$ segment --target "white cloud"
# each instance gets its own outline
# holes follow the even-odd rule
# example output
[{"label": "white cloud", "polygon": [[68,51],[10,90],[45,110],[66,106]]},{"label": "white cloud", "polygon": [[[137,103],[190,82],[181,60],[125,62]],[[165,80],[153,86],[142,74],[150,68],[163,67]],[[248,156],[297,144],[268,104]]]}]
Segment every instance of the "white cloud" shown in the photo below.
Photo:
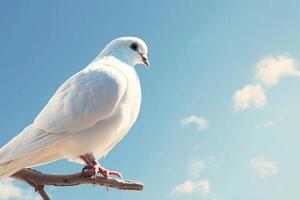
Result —
[{"label": "white cloud", "polygon": [[171,194],[198,194],[204,196],[208,196],[210,193],[210,182],[207,180],[202,180],[196,181],[188,180],[177,186],[172,190]]},{"label": "white cloud", "polygon": [[278,167],[274,161],[264,159],[263,157],[257,157],[255,158],[254,158],[249,161],[250,167],[256,171],[260,176],[261,178],[265,178],[269,176],[277,174],[279,170]]},{"label": "white cloud", "polygon": [[13,183],[16,182],[12,179],[8,178],[0,181],[0,200],[8,200],[12,199],[17,200],[40,200],[40,198],[38,195],[34,194],[33,190],[31,188],[26,190],[21,189],[21,188]]},{"label": "white cloud", "polygon": [[283,110],[278,113],[280,114],[277,114],[277,117],[271,120],[265,122],[263,126],[265,128],[274,128],[278,125],[276,124],[280,124],[280,121],[283,121],[287,114],[287,111],[285,110]]},{"label": "white cloud", "polygon": [[190,165],[190,172],[191,176],[195,176],[199,175],[199,173],[204,169],[204,165],[205,166],[203,161],[199,160],[193,160]]},{"label": "white cloud", "polygon": [[254,106],[258,108],[263,106],[266,104],[267,100],[266,96],[262,87],[258,84],[256,85],[247,85],[241,89],[236,91],[234,95],[233,100],[235,105],[235,109],[238,110],[243,110]]},{"label": "white cloud", "polygon": [[[272,86],[277,84],[282,77],[289,76],[296,76],[300,78],[300,71],[297,67],[296,61],[291,57],[287,55],[280,55],[276,57],[269,56],[265,58],[258,62],[256,66],[256,70],[255,79],[262,83],[266,85]],[[255,85],[247,85],[243,88],[237,91],[234,96],[235,110],[243,110],[253,106],[260,107],[264,106],[267,100],[263,88],[259,83]]]},{"label": "white cloud", "polygon": [[197,126],[198,131],[200,131],[206,129],[208,125],[208,120],[203,117],[194,115],[192,115],[190,116],[185,118],[181,120],[181,125],[185,126],[188,125],[193,124]]},{"label": "white cloud", "polygon": [[0,195],[1,193],[0,199],[6,200],[7,199],[16,198],[20,198],[22,195],[22,190],[18,187],[14,185],[12,180],[10,179],[4,179],[6,180],[1,180],[0,185]]},{"label": "white cloud", "polygon": [[274,128],[276,124],[275,121],[271,120],[269,121],[267,121],[264,125],[265,128]]},{"label": "white cloud", "polygon": [[297,68],[294,59],[288,56],[286,56],[280,55],[282,56],[274,57],[269,57],[265,58],[258,63],[257,66],[256,79],[267,85],[276,85],[281,78],[285,76],[296,76],[300,77],[300,72]]}]

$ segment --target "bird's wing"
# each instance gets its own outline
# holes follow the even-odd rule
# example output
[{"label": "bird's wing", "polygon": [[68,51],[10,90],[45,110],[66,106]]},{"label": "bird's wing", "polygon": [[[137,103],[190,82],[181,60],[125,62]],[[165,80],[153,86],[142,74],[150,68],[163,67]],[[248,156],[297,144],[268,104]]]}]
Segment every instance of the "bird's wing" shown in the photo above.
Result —
[{"label": "bird's wing", "polygon": [[37,151],[40,151],[44,149],[61,141],[66,137],[66,135],[60,134],[50,134],[40,129],[35,128],[30,125],[29,125],[20,133],[9,142],[0,149],[0,166],[2,165],[1,164],[5,163]]},{"label": "bird's wing", "polygon": [[0,164],[46,148],[63,140],[71,134],[91,127],[98,122],[110,116],[119,103],[125,92],[127,83],[127,79],[121,72],[114,68],[103,65],[95,68],[91,67],[86,68],[69,79],[60,87],[45,107],[37,117],[33,123],[8,143],[0,149]]},{"label": "bird's wing", "polygon": [[114,68],[100,64],[102,66],[84,68],[84,70],[76,74],[68,80],[61,86],[50,100],[46,106],[36,118],[33,124],[36,127],[50,133],[75,132],[86,129],[94,125],[98,122],[110,116],[119,103],[125,92],[127,83],[127,79],[121,72]]}]

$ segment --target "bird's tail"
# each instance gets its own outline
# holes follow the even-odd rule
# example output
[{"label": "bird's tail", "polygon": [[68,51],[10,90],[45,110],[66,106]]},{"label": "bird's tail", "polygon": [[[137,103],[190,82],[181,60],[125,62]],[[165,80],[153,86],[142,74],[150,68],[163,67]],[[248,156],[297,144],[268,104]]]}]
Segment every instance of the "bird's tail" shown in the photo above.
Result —
[{"label": "bird's tail", "polygon": [[20,158],[3,163],[0,164],[0,179],[2,179],[8,177],[12,175],[18,171],[26,167],[26,164],[30,158],[26,157],[21,157],[23,158]]},{"label": "bird's tail", "polygon": [[57,152],[53,151],[53,148],[49,149],[48,148],[43,150],[28,154],[28,155],[20,157],[10,161],[3,163],[0,164],[0,179],[2,179],[10,176],[22,169],[26,167],[31,167],[55,161],[62,158],[60,154]]},{"label": "bird's tail", "polygon": [[16,172],[26,167],[30,167],[57,160],[62,158],[56,145],[63,139],[63,134],[49,134],[40,129],[34,128],[31,124],[19,134],[4,146],[0,150],[0,179],[11,176]]},{"label": "bird's tail", "polygon": [[23,145],[22,142],[23,137],[27,131],[28,133],[31,126],[28,126],[18,135],[15,137],[0,149],[0,179],[11,176],[13,174],[23,168],[24,168],[23,164],[21,164],[22,162],[20,161],[26,159],[24,158],[29,159],[26,156],[21,158],[16,158],[8,159],[10,158],[12,153],[19,147]]}]

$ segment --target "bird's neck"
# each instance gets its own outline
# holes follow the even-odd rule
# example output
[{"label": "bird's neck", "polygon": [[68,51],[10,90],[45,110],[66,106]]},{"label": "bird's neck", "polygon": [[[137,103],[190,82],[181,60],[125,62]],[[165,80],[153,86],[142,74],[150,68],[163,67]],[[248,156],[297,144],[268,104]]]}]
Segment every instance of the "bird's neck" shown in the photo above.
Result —
[{"label": "bird's neck", "polygon": [[130,60],[130,55],[126,54],[125,52],[115,48],[116,49],[112,49],[105,51],[105,50],[103,51],[98,55],[94,61],[98,61],[100,59],[107,57],[113,57],[122,62],[128,65],[133,66],[134,66],[134,65],[131,59]]}]

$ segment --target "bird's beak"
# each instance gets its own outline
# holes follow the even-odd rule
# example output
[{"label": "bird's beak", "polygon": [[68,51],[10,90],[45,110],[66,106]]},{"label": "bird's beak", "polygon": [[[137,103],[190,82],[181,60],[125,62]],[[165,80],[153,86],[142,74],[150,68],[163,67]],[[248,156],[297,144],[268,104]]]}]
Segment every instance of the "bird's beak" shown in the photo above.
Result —
[{"label": "bird's beak", "polygon": [[142,61],[147,69],[148,67],[149,69],[150,65],[147,55],[143,54],[140,54],[140,55],[142,59]]}]

